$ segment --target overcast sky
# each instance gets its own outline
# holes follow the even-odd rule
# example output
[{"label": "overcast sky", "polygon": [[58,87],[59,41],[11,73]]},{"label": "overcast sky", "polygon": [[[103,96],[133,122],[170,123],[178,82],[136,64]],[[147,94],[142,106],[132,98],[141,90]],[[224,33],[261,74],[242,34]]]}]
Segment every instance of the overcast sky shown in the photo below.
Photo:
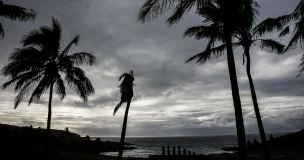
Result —
[{"label": "overcast sky", "polygon": [[[146,0],[25,0],[4,0],[4,3],[17,5],[37,11],[39,17],[33,22],[17,22],[0,17],[5,33],[5,38],[0,40],[0,67],[2,68],[7,62],[9,54],[16,48],[21,47],[20,38],[28,32],[45,25],[51,26],[51,18],[54,17],[61,23],[63,36],[62,43],[65,47],[76,35],[80,35],[79,45],[73,47],[72,52],[84,51],[92,53],[97,57],[97,63],[93,66],[82,66],[97,92],[89,98],[88,104],[84,104],[73,90],[68,90],[66,98],[62,101],[54,94],[51,129],[62,129],[66,127],[82,136],[120,136],[125,108],[124,106],[119,109],[115,116],[112,115],[115,106],[119,103],[120,95],[118,87],[120,83],[118,79],[120,75],[132,69],[135,75],[134,97],[130,107],[127,131],[127,136],[165,136],[231,134],[236,134],[234,111],[230,85],[226,53],[218,59],[213,59],[200,66],[194,63],[183,63],[190,57],[204,50],[206,43],[203,39],[198,41],[190,37],[183,38],[183,32],[190,27],[199,25],[202,19],[196,15],[194,9],[185,15],[179,23],[170,27],[166,27],[165,21],[171,12],[160,16],[155,20],[142,24],[136,20],[141,6]],[[264,126],[266,132],[289,131],[298,131],[304,128],[304,75],[298,77],[300,61],[303,51],[299,48],[280,56],[260,51],[257,46],[252,46],[251,50],[252,64],[252,73]],[[39,102],[33,103],[28,107],[25,100],[15,111],[13,108],[16,95],[12,87],[0,92],[0,123],[22,126],[27,125],[46,128],[48,94],[44,94]],[[238,48],[234,52],[246,133],[257,133],[258,130],[245,68],[242,64],[242,48]],[[258,0],[261,7],[259,21],[269,17],[276,17],[291,13],[299,2],[299,0]],[[269,37],[287,44],[289,40],[288,36],[281,39],[277,38],[277,32]],[[9,78],[0,77],[0,85],[6,82]]]}]

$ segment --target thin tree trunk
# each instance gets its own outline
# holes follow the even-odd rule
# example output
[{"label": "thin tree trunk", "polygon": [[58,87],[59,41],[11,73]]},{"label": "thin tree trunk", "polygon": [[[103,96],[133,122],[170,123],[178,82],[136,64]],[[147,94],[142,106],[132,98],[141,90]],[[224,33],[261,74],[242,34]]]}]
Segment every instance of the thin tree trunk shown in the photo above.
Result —
[{"label": "thin tree trunk", "polygon": [[123,125],[121,135],[121,137],[119,149],[118,160],[122,160],[123,149],[124,147],[124,143],[126,132],[127,125],[128,113],[131,101],[132,100],[128,100],[127,103],[127,105],[124,117]]},{"label": "thin tree trunk", "polygon": [[51,120],[52,108],[51,110],[52,98],[53,88],[53,84],[52,82],[50,89],[49,100],[48,111],[47,126],[46,142],[46,160],[50,159],[49,158],[49,154],[50,140],[50,134]]},{"label": "thin tree trunk", "polygon": [[238,141],[238,149],[239,159],[244,160],[248,159],[247,158],[247,154],[246,143],[245,130],[243,120],[241,103],[240,98],[238,85],[234,58],[230,33],[230,32],[226,25],[224,33],[227,46],[227,56],[228,66],[230,78],[232,93],[233,100],[235,112],[236,124],[237,133]]},{"label": "thin tree trunk", "polygon": [[253,103],[255,112],[258,125],[259,130],[262,143],[264,154],[265,160],[269,160],[270,159],[269,152],[267,144],[267,142],[263,125],[261,117],[259,110],[257,99],[253,82],[251,75],[250,68],[251,63],[249,51],[249,47],[245,47],[245,52],[247,60],[247,64],[246,68],[248,79],[249,81],[252,98]]}]

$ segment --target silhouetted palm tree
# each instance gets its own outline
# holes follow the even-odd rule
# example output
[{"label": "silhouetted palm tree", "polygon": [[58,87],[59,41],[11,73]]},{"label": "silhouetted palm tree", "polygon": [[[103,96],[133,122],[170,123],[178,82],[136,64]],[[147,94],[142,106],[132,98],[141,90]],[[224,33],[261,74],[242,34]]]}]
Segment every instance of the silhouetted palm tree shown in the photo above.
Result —
[{"label": "silhouetted palm tree", "polygon": [[[247,159],[246,142],[245,132],[243,120],[241,104],[236,74],[234,58],[232,46],[232,38],[236,31],[238,22],[239,21],[238,16],[243,8],[244,4],[252,3],[252,0],[189,0],[185,1],[175,0],[162,1],[158,0],[148,0],[142,7],[139,13],[138,20],[143,22],[150,20],[154,18],[168,10],[174,8],[174,13],[168,18],[166,22],[170,25],[179,21],[183,14],[187,12],[196,4],[198,9],[200,9],[201,15],[206,19],[203,21],[207,26],[208,30],[215,34],[209,35],[209,43],[206,50],[207,51],[213,46],[216,41],[223,41],[226,45],[228,66],[230,78],[236,120],[236,124],[238,139],[239,155],[240,159]],[[204,59],[200,59],[199,63],[201,64],[210,59],[211,54]],[[223,34],[216,34],[220,32]]]},{"label": "silhouetted palm tree", "polygon": [[[243,46],[244,50],[244,57],[246,57],[247,64],[246,68],[247,74],[249,81],[252,98],[253,103],[262,142],[263,146],[265,159],[269,159],[269,153],[264,129],[262,121],[260,114],[257,100],[253,82],[250,71],[250,63],[251,63],[249,50],[252,44],[256,42],[261,42],[259,43],[261,50],[269,52],[275,52],[280,55],[284,49],[284,45],[280,43],[270,39],[258,39],[264,34],[260,34],[259,30],[264,30],[264,26],[267,26],[267,21],[265,21],[253,28],[256,19],[256,15],[258,15],[258,9],[259,5],[255,2],[245,8],[240,16],[241,23],[239,23],[239,28],[236,36],[240,41],[233,43],[233,47]],[[190,58],[186,63],[196,59],[198,63],[202,64],[206,61],[202,61],[200,60],[208,58],[212,56],[217,57],[222,55],[226,49],[227,45],[223,44],[224,45],[212,48],[209,44],[209,48],[205,51]],[[218,37],[221,37],[222,32],[215,33],[211,32],[204,26],[199,26],[195,27],[191,27],[185,31],[184,36],[195,36],[196,39],[200,39],[208,36],[201,36],[206,35],[218,34]]]},{"label": "silhouetted palm tree", "polygon": [[[243,16],[241,26],[243,27],[240,27],[239,31],[240,39],[239,37],[240,43],[244,49],[244,57],[246,57],[246,63],[247,61],[246,70],[250,86],[251,96],[252,94],[252,100],[257,120],[260,135],[262,143],[264,154],[265,159],[268,160],[270,159],[265,132],[264,129],[260,113],[258,103],[254,86],[253,80],[251,76],[251,72],[250,66],[251,68],[250,49],[251,45],[258,41],[259,43],[260,41],[260,49],[267,52],[274,52],[278,54],[282,54],[285,46],[279,42],[275,41],[271,39],[258,39],[264,34],[260,34],[259,30],[264,30],[264,26],[265,26],[271,25],[264,21],[255,27],[254,26],[256,18],[255,14],[258,14],[256,10],[252,7],[249,6],[244,9],[245,13],[241,15]],[[260,7],[259,6],[256,2],[256,7]],[[263,27],[260,28],[260,26],[263,26]]]},{"label": "silhouetted palm tree", "polygon": [[121,100],[119,104],[115,107],[113,115],[114,115],[121,106],[122,104],[127,103],[127,106],[125,112],[123,124],[121,136],[119,151],[118,160],[121,160],[122,158],[123,150],[124,146],[124,142],[126,131],[128,115],[128,113],[130,105],[133,95],[133,87],[134,75],[132,69],[129,73],[125,73],[123,74],[119,77],[119,81],[122,80],[122,82],[119,86],[121,95]]},{"label": "silhouetted palm tree", "polygon": [[[35,20],[37,14],[34,10],[28,9],[13,5],[4,4],[3,1],[4,0],[0,0],[0,16],[3,17],[13,20],[25,21],[32,20],[32,21]],[[5,34],[4,33],[3,27],[1,21],[0,24],[0,38],[3,38]]]},{"label": "silhouetted palm tree", "polygon": [[2,74],[9,77],[9,81],[3,84],[2,89],[6,88],[13,85],[15,86],[15,90],[18,94],[15,100],[15,104],[14,108],[16,109],[22,100],[24,96],[30,93],[30,97],[28,105],[30,105],[34,100],[39,101],[40,97],[49,89],[48,119],[47,120],[47,152],[48,152],[51,121],[51,109],[53,89],[59,96],[60,100],[63,100],[66,95],[65,82],[72,89],[82,98],[84,102],[87,102],[89,94],[94,93],[94,89],[89,79],[85,75],[84,71],[78,67],[84,63],[91,65],[95,64],[95,56],[89,53],[84,52],[80,52],[69,55],[69,51],[73,44],[77,45],[79,38],[78,34],[64,49],[61,43],[62,30],[58,21],[53,18],[51,27],[45,26],[40,27],[39,30],[32,30],[20,40],[24,47],[20,48],[16,48],[10,55],[8,64],[3,67]]}]

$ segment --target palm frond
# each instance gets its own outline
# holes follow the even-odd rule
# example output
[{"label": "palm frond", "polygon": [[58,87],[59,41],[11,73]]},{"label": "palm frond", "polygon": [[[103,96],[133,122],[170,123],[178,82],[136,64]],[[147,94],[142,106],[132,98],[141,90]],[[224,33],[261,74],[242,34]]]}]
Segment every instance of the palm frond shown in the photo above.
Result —
[{"label": "palm frond", "polygon": [[208,60],[220,57],[226,49],[226,45],[221,45],[223,46],[216,47],[211,49],[211,48],[209,45],[206,49],[206,50],[188,59],[185,63],[188,63],[194,60],[196,60],[196,62],[194,62],[199,64],[197,65],[201,65],[208,61]]},{"label": "palm frond", "polygon": [[173,24],[178,22],[184,14],[190,11],[192,7],[196,4],[197,0],[182,0],[176,7],[174,10],[174,12],[166,21],[167,25],[169,26],[173,25]]},{"label": "palm frond", "polygon": [[33,30],[29,32],[25,35],[22,38],[20,42],[21,43],[23,44],[23,47],[28,46],[36,46],[43,47],[44,44],[47,44],[46,41],[48,39],[48,35],[43,34],[42,35],[40,31],[35,29],[36,30]]},{"label": "palm frond", "polygon": [[113,114],[114,116],[118,110],[124,102],[120,102],[115,108]]},{"label": "palm frond", "polygon": [[204,63],[210,59],[211,59],[211,55],[212,55],[210,51],[211,50],[207,48],[206,50],[188,59],[185,63],[188,63],[194,60],[196,60],[195,64],[196,63],[198,63],[200,65],[204,64]]},{"label": "palm frond", "polygon": [[39,47],[41,50],[50,51],[50,53],[58,53],[58,52],[60,48],[61,38],[61,34],[62,30],[60,25],[59,23],[56,19],[52,18],[52,25],[51,27],[47,26],[43,26],[39,28],[39,30],[36,29],[29,32],[25,35],[22,38],[20,42],[21,43],[23,44],[23,47],[28,46],[32,46]]},{"label": "palm frond", "polygon": [[93,85],[92,85],[90,80],[86,77],[83,70],[77,67],[72,67],[74,68],[70,68],[64,72],[66,73],[65,80],[68,84],[70,88],[74,90],[83,100],[85,102],[87,102],[88,98],[89,95],[94,94],[95,91]]},{"label": "palm frond", "polygon": [[36,61],[38,60],[32,58],[38,58],[38,56],[41,61],[40,57],[41,58],[46,58],[42,56],[44,55],[42,54],[41,53],[38,49],[37,49],[33,47],[26,47],[22,48],[15,48],[11,54],[10,53],[9,59],[10,63],[12,61],[16,61],[29,60]]},{"label": "palm frond", "polygon": [[259,8],[260,8],[259,4],[255,1],[256,2],[244,1],[242,5],[240,6],[239,10],[240,14],[238,16],[240,20],[239,20],[241,23],[239,25],[242,30],[251,30],[254,25],[256,24],[257,18],[259,15]]},{"label": "palm frond", "polygon": [[260,41],[260,49],[264,51],[275,53],[280,54],[278,55],[283,54],[284,49],[285,45],[281,43],[271,39],[263,39],[261,40]]},{"label": "palm frond", "polygon": [[67,54],[73,44],[77,45],[79,40],[79,35],[77,35],[69,44],[63,51],[61,54],[61,56],[63,56]]},{"label": "palm frond", "polygon": [[26,85],[21,88],[23,89],[20,89],[18,94],[15,99],[14,104],[14,109],[16,109],[20,103],[23,99],[23,98],[27,92],[28,93],[30,91],[32,83],[27,83]]},{"label": "palm frond", "polygon": [[290,33],[290,26],[288,26],[284,28],[281,32],[278,37],[280,38],[285,36]]},{"label": "palm frond", "polygon": [[211,39],[212,36],[215,40],[219,40],[223,39],[223,32],[222,34],[220,28],[218,28],[214,26],[195,26],[197,27],[193,27],[189,28],[185,31],[183,36],[185,37],[186,36],[190,37],[194,36],[197,40],[206,38],[207,39]]},{"label": "palm frond", "polygon": [[253,27],[252,34],[252,35],[256,37],[260,37],[268,33],[271,33],[275,31],[278,31],[282,30],[283,27],[288,24],[293,20],[293,14],[288,14],[290,15],[286,15],[276,18],[268,18],[263,21],[254,28]]},{"label": "palm frond", "polygon": [[302,18],[304,15],[304,1],[302,0],[301,0],[295,9],[293,13],[296,20],[297,19]]},{"label": "palm frond", "polygon": [[196,13],[208,20],[210,20],[214,18],[214,17],[218,17],[218,15],[220,15],[218,11],[218,7],[212,3],[210,2],[212,1],[206,1],[202,3],[201,2],[198,8],[197,9]]},{"label": "palm frond", "polygon": [[[56,20],[53,16],[52,19],[52,24],[51,29],[52,27],[52,32],[51,36],[52,38],[52,42],[56,42],[51,45],[55,45],[54,48],[55,49],[57,50],[55,51],[59,51],[60,47],[61,38],[62,34],[62,29],[60,24],[58,20]],[[58,52],[57,53],[58,55]]]},{"label": "palm frond", "polygon": [[65,87],[64,82],[61,78],[57,78],[54,84],[55,84],[55,90],[56,92],[59,96],[60,100],[63,100],[66,95]]},{"label": "palm frond", "polygon": [[[2,0],[0,2],[0,17],[4,17],[12,20],[27,21],[29,20],[34,21],[36,17],[37,13],[34,10],[28,9],[13,5],[4,4]],[[4,37],[5,36],[2,24],[0,22],[0,39]]]},{"label": "palm frond", "polygon": [[66,69],[62,71],[64,72],[66,76],[65,75],[65,80],[68,84],[69,85],[73,85],[73,79],[78,80],[84,77],[85,77],[85,72],[81,69],[77,67],[71,66],[73,67],[68,68],[64,68]]},{"label": "palm frond", "polygon": [[[224,54],[227,48],[227,46],[228,45],[225,44],[221,45],[213,48],[212,49],[210,45],[208,45],[205,51],[198,54],[188,59],[185,63],[188,63],[194,60],[196,60],[195,64],[196,63],[199,63],[197,64],[201,65],[208,61],[208,60],[218,58]],[[242,45],[241,42],[235,42],[237,43],[232,43],[232,48],[236,48]]]},{"label": "palm frond", "polygon": [[140,21],[143,23],[150,20],[154,19],[160,15],[173,8],[177,3],[181,1],[182,0],[147,0],[142,6],[139,12],[138,17],[138,21]]},{"label": "palm frond", "polygon": [[36,75],[38,74],[33,71],[29,72],[28,72],[13,78],[7,82],[4,83],[1,87],[1,89],[5,89],[10,86],[15,85],[15,90],[14,88],[15,92],[16,92],[23,87],[28,83],[32,83],[35,84],[35,82],[39,80],[41,77],[41,75]]},{"label": "palm frond", "polygon": [[[26,60],[23,62],[14,62],[10,63],[3,67],[2,73],[1,74],[5,76],[12,76],[10,77],[14,78],[20,75],[29,71],[30,70],[37,71],[41,71],[41,69],[39,69],[39,65],[41,67],[43,66],[39,64],[35,65],[36,61]],[[34,63],[30,64],[28,64],[32,62]],[[22,67],[24,68],[21,68]]]},{"label": "palm frond", "polygon": [[0,23],[0,39],[4,37],[5,35],[2,23]]},{"label": "palm frond", "polygon": [[304,69],[304,55],[303,53],[301,60],[302,61],[299,65],[300,69],[299,73],[300,72],[296,77],[298,77],[303,73]]},{"label": "palm frond", "polygon": [[96,58],[93,54],[84,52],[77,52],[79,53],[75,53],[70,56],[69,55],[69,59],[75,63],[75,65],[80,65],[84,63],[91,65],[93,65],[95,63],[96,59]]},{"label": "palm frond", "polygon": [[[258,8],[261,8],[258,2],[256,1],[254,1],[252,5],[253,7],[253,9],[258,10],[260,9]],[[259,16],[259,13],[257,13],[255,14]]]},{"label": "palm frond", "polygon": [[95,93],[95,91],[93,85],[92,85],[90,80],[86,77],[84,77],[83,80],[79,81],[75,81],[75,85],[74,89],[76,92],[85,103],[88,101],[88,96]]},{"label": "palm frond", "polygon": [[40,70],[43,66],[44,65],[43,61],[45,60],[43,56],[44,55],[41,55],[39,51],[34,48],[22,48],[20,49],[16,49],[10,54],[9,61],[11,63],[9,63],[2,68],[1,73],[1,74],[5,76],[9,76],[9,75],[13,78],[21,74],[30,70],[36,70],[36,71]]},{"label": "palm frond", "polygon": [[302,21],[297,22],[294,29],[292,37],[289,43],[285,49],[284,52],[286,52],[292,50],[298,46],[299,43],[301,47],[304,47],[304,20],[300,20]]},{"label": "palm frond", "polygon": [[33,100],[39,101],[40,97],[48,90],[53,82],[53,77],[48,76],[44,76],[39,82],[39,83],[35,89],[34,90],[29,101],[28,105],[30,105],[31,104]]},{"label": "palm frond", "polygon": [[4,4],[2,0],[0,3],[0,16],[13,20],[26,21],[34,21],[36,17],[37,13],[33,10],[32,9],[28,9],[21,7],[13,5]]},{"label": "palm frond", "polygon": [[[124,77],[124,81],[123,84],[126,80],[127,81],[130,83],[132,82],[133,84],[134,76],[133,70],[130,70],[129,73],[125,73],[120,76],[118,80],[119,81],[121,81]],[[133,77],[133,81],[132,78],[131,77]]]},{"label": "palm frond", "polygon": [[34,84],[41,79],[42,76],[38,73],[40,72],[35,71],[31,71],[26,73],[25,73],[16,77],[17,78],[13,78],[10,82],[13,83],[15,83],[15,89],[14,89],[16,93],[20,88],[21,88],[27,83],[32,83]]}]

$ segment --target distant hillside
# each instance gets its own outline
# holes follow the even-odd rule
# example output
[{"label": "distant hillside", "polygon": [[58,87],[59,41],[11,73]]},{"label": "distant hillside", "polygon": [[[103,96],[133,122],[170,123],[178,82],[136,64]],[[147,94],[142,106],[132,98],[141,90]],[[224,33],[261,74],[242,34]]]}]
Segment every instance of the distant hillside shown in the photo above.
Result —
[{"label": "distant hillside", "polygon": [[[38,160],[45,159],[46,139],[46,129],[40,128],[34,128],[31,126],[24,126],[22,127],[4,124],[0,124],[0,160],[28,160],[26,159],[34,160]],[[100,152],[115,151],[119,149],[119,142],[104,142],[99,139],[93,141],[89,138],[84,139],[78,134],[69,132],[69,129],[64,130],[59,130],[51,129],[50,146],[49,144],[50,152],[50,160],[71,159],[75,160],[79,160],[88,159],[82,157],[100,157]],[[123,149],[134,149],[134,147],[126,147]]]},{"label": "distant hillside", "polygon": [[[302,159],[304,160],[304,129],[301,131],[284,135],[280,137],[274,138],[267,143],[268,145],[269,150],[271,159],[290,160]],[[262,146],[263,145],[260,144],[256,145],[252,145],[248,147],[247,146],[248,153],[248,157],[259,159],[263,158],[263,151]],[[231,159],[235,158],[239,155],[235,154],[223,154],[221,155],[209,155],[214,159],[226,159],[224,158]],[[223,148],[223,150],[230,151],[237,151],[237,147],[230,147],[226,148]]]},{"label": "distant hillside", "polygon": [[[21,126],[23,127],[17,126],[6,124],[1,124],[0,122],[0,130],[5,129],[3,128],[7,129],[11,131],[20,130],[18,131],[27,130],[31,130],[31,132],[36,133],[41,132],[39,133],[43,133],[42,134],[46,132],[46,129],[42,128],[38,127],[40,128],[34,128],[30,126]],[[63,130],[50,129],[52,130],[50,132],[51,136],[54,136],[54,138],[60,138],[67,135],[67,134],[71,137],[75,138],[76,139],[82,140],[81,136],[79,134],[70,132],[68,130],[68,134],[67,131]]]},{"label": "distant hillside", "polygon": [[287,144],[294,143],[303,145],[304,143],[304,129],[300,130],[302,131],[297,132],[284,135],[280,137],[275,138],[273,139],[273,143],[283,143]]}]

